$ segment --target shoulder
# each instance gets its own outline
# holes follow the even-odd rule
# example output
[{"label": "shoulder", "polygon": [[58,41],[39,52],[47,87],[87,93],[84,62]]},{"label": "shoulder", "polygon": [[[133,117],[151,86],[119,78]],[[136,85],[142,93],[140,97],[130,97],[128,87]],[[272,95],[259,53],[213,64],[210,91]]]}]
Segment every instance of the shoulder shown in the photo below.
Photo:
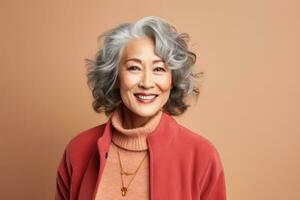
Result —
[{"label": "shoulder", "polygon": [[214,152],[217,151],[215,146],[207,137],[206,138],[202,132],[196,132],[180,124],[178,124],[179,131],[178,134],[178,138],[180,141],[184,141],[185,145],[189,146],[190,148],[194,148],[199,151],[203,151],[210,154],[216,153]]},{"label": "shoulder", "polygon": [[90,159],[94,154],[95,150],[97,150],[97,140],[101,135],[103,131],[102,131],[106,123],[105,124],[101,124],[85,130],[80,132],[68,142],[66,146],[57,169],[57,191],[56,195],[61,197],[62,193],[61,192],[68,196],[73,181],[75,185],[81,181],[77,179],[83,175],[83,174],[88,164]]},{"label": "shoulder", "polygon": [[[212,142],[201,133],[197,133],[194,131],[188,128],[181,125],[179,125],[178,141],[180,141],[180,143],[182,151],[185,151],[185,155],[193,155],[191,156],[197,168],[203,170],[203,172],[208,173],[214,173],[219,174],[223,173],[224,169],[219,151],[218,152],[217,148],[213,142]],[[204,177],[203,173],[201,176]]]},{"label": "shoulder", "polygon": [[178,128],[179,130],[177,135],[177,139],[176,139],[180,147],[181,151],[184,151],[186,155],[187,154],[194,155],[194,159],[195,157],[199,162],[201,161],[202,163],[218,165],[218,166],[221,170],[222,166],[222,162],[221,164],[220,154],[215,145],[211,140],[204,136],[204,134],[200,132],[196,132],[180,124],[178,124]]},{"label": "shoulder", "polygon": [[69,142],[69,143],[72,147],[74,145],[78,146],[84,145],[88,145],[91,143],[95,142],[101,135],[106,124],[107,123],[103,123],[103,124],[98,125],[82,131],[76,134]]},{"label": "shoulder", "polygon": [[78,133],[70,140],[65,148],[70,157],[70,160],[74,160],[81,159],[84,157],[88,157],[96,150],[97,146],[97,142],[98,138],[102,135],[104,128],[107,122],[102,124],[101,124],[82,131]]}]

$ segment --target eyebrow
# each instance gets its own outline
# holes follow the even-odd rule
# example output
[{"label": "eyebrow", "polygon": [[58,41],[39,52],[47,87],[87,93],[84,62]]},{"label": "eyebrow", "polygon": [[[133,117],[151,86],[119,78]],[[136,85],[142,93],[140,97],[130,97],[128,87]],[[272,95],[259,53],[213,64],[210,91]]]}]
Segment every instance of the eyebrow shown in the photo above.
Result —
[{"label": "eyebrow", "polygon": [[[140,59],[134,58],[131,58],[127,59],[123,62],[126,63],[129,61],[134,61],[139,63],[142,64],[142,61]],[[154,64],[160,62],[165,62],[161,59],[157,59],[152,61],[153,63]]]}]

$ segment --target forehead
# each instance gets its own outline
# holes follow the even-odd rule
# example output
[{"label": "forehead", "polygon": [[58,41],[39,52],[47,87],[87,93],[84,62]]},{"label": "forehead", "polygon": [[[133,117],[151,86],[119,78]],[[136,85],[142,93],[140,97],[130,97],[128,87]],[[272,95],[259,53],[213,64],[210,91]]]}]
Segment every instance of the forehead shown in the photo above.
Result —
[{"label": "forehead", "polygon": [[153,40],[151,38],[147,37],[142,37],[144,38],[139,38],[129,42],[124,46],[122,57],[123,62],[128,59],[134,58],[141,59],[147,59],[156,60],[161,58],[155,53],[155,44]]}]

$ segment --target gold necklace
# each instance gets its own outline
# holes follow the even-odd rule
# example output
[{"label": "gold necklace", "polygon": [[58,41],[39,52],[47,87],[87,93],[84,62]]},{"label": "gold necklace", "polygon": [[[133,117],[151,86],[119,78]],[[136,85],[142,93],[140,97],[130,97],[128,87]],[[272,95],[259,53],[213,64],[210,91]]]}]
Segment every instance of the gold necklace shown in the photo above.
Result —
[{"label": "gold necklace", "polygon": [[[135,171],[131,173],[127,172],[124,171],[121,160],[120,155],[118,148],[117,146],[118,160],[119,158],[120,170],[121,180],[122,182],[121,193],[123,197],[125,196],[131,183],[135,177],[138,171],[141,166],[147,155],[147,151],[143,159],[136,170]],[[134,175],[128,184],[126,188],[124,185],[123,175],[129,176],[130,175]]]}]

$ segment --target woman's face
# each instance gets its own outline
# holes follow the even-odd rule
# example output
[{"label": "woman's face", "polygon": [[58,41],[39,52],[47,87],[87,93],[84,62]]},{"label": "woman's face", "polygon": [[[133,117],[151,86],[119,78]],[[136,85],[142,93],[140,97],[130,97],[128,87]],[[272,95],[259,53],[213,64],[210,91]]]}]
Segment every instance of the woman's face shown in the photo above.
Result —
[{"label": "woman's face", "polygon": [[120,63],[119,75],[120,91],[121,97],[123,102],[127,108],[137,115],[144,117],[151,117],[161,109],[167,101],[172,87],[172,75],[171,71],[161,58],[154,53],[155,45],[153,40],[148,37],[143,37],[127,43],[124,47],[122,57]]}]

